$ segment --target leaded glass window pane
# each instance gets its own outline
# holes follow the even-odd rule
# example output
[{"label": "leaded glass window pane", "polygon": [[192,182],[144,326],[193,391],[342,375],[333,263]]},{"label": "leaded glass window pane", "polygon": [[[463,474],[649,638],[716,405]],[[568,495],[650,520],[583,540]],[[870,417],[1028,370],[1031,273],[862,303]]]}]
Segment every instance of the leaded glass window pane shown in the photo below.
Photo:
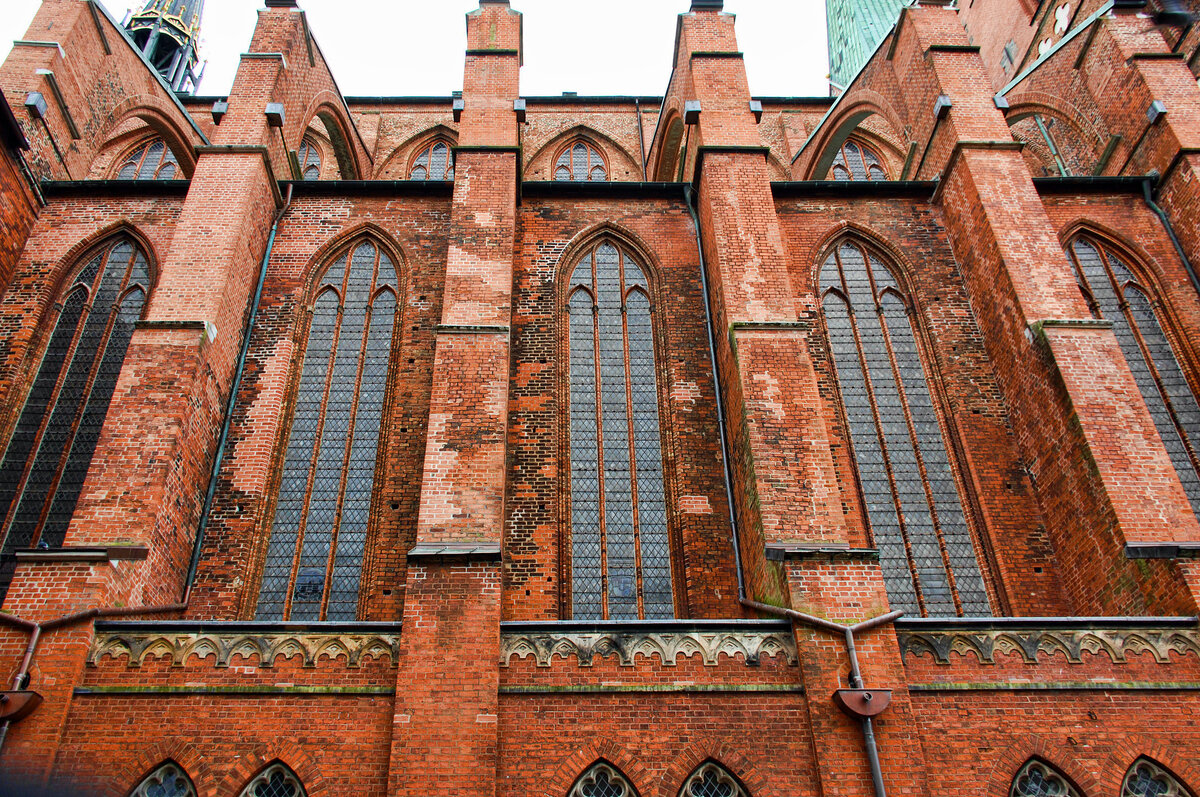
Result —
[{"label": "leaded glass window pane", "polygon": [[693,773],[688,779],[679,793],[679,797],[750,797],[748,792],[726,771],[715,762],[707,762]]},{"label": "leaded glass window pane", "polygon": [[625,777],[618,771],[606,763],[600,762],[595,764],[578,780],[569,793],[568,797],[636,797],[636,793]]},{"label": "leaded glass window pane", "polygon": [[1014,779],[1010,792],[1010,797],[1081,797],[1075,788],[1058,772],[1040,760],[1032,759],[1022,768]]},{"label": "leaded glass window pane", "polygon": [[847,140],[839,150],[832,163],[830,173],[832,180],[841,181],[886,180],[887,176],[881,158],[873,149],[862,142],[852,138]]},{"label": "leaded glass window pane", "polygon": [[339,257],[328,268],[313,309],[308,341],[301,370],[256,614],[259,619],[324,620],[354,620],[358,610],[361,568],[368,534],[379,437],[398,310],[395,267],[388,255],[368,240]]},{"label": "leaded glass window pane", "polygon": [[1111,251],[1086,238],[1079,238],[1069,249],[1077,278],[1097,316],[1113,323],[1114,334],[1194,512],[1200,513],[1200,407],[1159,320],[1154,304],[1143,288],[1136,283],[1128,266]]},{"label": "leaded glass window pane", "polygon": [[845,242],[829,257],[821,270],[824,318],[867,516],[879,554],[885,584],[892,607],[927,616],[990,615],[989,602],[938,415],[909,314],[895,277],[872,255],[856,244]]},{"label": "leaded glass window pane", "polygon": [[568,312],[570,359],[570,422],[572,565],[572,606],[576,618],[669,618],[674,616],[672,576],[662,457],[652,314],[645,273],[632,257],[614,244],[605,241],[584,255],[571,276]]},{"label": "leaded glass window pane", "polygon": [[276,763],[259,774],[240,792],[240,797],[306,797],[306,791],[302,783],[292,770],[281,763]]},{"label": "leaded glass window pane", "polygon": [[303,141],[297,155],[302,173],[303,179],[307,181],[319,180],[322,162],[320,150],[312,140],[306,137]]},{"label": "leaded glass window pane", "polygon": [[149,286],[148,267],[144,254],[128,239],[120,239],[103,248],[85,262],[68,289],[36,376],[0,465],[0,535],[4,536],[0,557],[0,597],[7,588],[13,569],[13,553],[22,548],[61,546],[94,452],[136,322],[140,318]]},{"label": "leaded glass window pane", "polygon": [[179,169],[179,163],[175,155],[161,138],[156,138],[141,145],[126,157],[118,171],[116,179],[127,180],[166,180],[175,178]]},{"label": "leaded glass window pane", "polygon": [[453,154],[450,145],[444,141],[437,141],[423,149],[417,157],[410,172],[410,180],[454,180]]},{"label": "leaded glass window pane", "polygon": [[582,140],[578,140],[561,151],[555,162],[554,173],[554,181],[608,181],[608,173],[602,156],[598,149],[588,142]]},{"label": "leaded glass window pane", "polygon": [[196,793],[194,786],[184,770],[173,762],[169,761],[160,766],[150,774],[130,793],[129,797],[195,797]]},{"label": "leaded glass window pane", "polygon": [[1127,774],[1122,787],[1121,797],[1192,797],[1191,793],[1170,773],[1149,759],[1141,758],[1136,761]]}]

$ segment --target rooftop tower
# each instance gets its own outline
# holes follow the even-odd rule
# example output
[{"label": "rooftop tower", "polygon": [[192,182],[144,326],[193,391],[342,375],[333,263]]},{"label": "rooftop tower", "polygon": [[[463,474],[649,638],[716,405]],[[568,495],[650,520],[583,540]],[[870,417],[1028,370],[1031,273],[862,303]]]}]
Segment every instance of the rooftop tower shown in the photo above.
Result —
[{"label": "rooftop tower", "polygon": [[199,60],[197,51],[204,0],[147,0],[141,12],[133,14],[125,26],[137,46],[175,91],[192,93],[198,85],[201,77],[196,71]]}]

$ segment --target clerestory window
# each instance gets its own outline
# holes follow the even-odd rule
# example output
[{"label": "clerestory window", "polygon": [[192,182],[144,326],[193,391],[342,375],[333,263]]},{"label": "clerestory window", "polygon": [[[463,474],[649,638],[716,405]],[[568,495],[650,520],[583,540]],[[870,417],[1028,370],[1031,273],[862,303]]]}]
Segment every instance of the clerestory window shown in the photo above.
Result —
[{"label": "clerestory window", "polygon": [[306,797],[306,791],[298,776],[288,767],[281,763],[275,763],[264,770],[251,780],[241,792],[239,797]]},{"label": "clerestory window", "polygon": [[908,303],[896,278],[873,252],[853,241],[842,242],[824,263],[820,278],[825,322],[867,516],[878,552],[891,607],[924,616],[990,615],[989,603],[930,384],[921,356]]},{"label": "clerestory window", "polygon": [[573,613],[575,618],[669,618],[674,616],[671,562],[665,499],[652,314],[647,277],[631,253],[607,239],[587,251],[575,266],[568,287],[569,346],[571,583]]},{"label": "clerestory window", "polygon": [[1022,767],[1014,779],[1010,791],[1010,797],[1080,797],[1079,793],[1058,771],[1039,759],[1032,759]]},{"label": "clerestory window", "polygon": [[320,178],[322,161],[320,149],[307,135],[303,141],[301,146],[297,153],[297,158],[300,166],[303,180],[314,181]]},{"label": "clerestory window", "polygon": [[1158,304],[1147,289],[1136,280],[1130,268],[1120,256],[1094,239],[1080,236],[1067,248],[1077,279],[1094,315],[1113,323],[1113,331],[1161,439],[1194,511],[1200,514],[1200,407],[1160,320]]},{"label": "clerestory window", "polygon": [[624,776],[618,770],[604,762],[597,762],[582,775],[569,792],[568,797],[637,797],[637,793]]},{"label": "clerestory window", "polygon": [[1121,797],[1192,797],[1191,793],[1169,772],[1148,758],[1142,757],[1137,760],[1127,773],[1122,786]]},{"label": "clerestory window", "polygon": [[596,147],[588,142],[578,139],[561,150],[555,160],[554,181],[608,181],[608,170],[602,155]]},{"label": "clerestory window", "polygon": [[418,155],[414,161],[410,171],[410,180],[443,180],[452,181],[454,177],[454,166],[451,146],[448,142],[439,140],[425,147]]},{"label": "clerestory window", "polygon": [[324,620],[354,620],[358,611],[361,569],[368,532],[380,429],[382,424],[394,330],[399,326],[397,271],[390,257],[371,240],[362,240],[336,257],[320,280],[298,384],[256,613],[257,619]]},{"label": "clerestory window", "polygon": [[0,535],[4,539],[0,564],[0,595],[6,590],[13,573],[13,553],[26,547],[61,547],[89,468],[136,322],[141,317],[151,282],[146,256],[131,239],[121,236],[100,247],[85,259],[57,304],[53,328],[36,375],[0,465]]},{"label": "clerestory window", "polygon": [[679,793],[679,797],[750,797],[748,793],[734,777],[722,767],[710,760],[697,769],[685,782]]},{"label": "clerestory window", "polygon": [[169,180],[181,177],[179,163],[176,156],[162,138],[155,138],[141,144],[125,157],[115,179],[126,180]]},{"label": "clerestory window", "polygon": [[129,797],[196,797],[197,792],[192,782],[184,770],[172,761],[167,761],[146,776],[130,794]]},{"label": "clerestory window", "polygon": [[838,181],[871,181],[888,179],[882,159],[874,149],[858,139],[850,138],[842,145],[831,166],[830,173],[832,179]]}]

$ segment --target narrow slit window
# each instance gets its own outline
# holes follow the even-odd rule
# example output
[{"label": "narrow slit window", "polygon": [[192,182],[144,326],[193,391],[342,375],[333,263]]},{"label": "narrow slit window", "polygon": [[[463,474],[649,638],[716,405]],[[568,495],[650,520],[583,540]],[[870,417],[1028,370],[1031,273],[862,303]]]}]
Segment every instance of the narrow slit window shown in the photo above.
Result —
[{"label": "narrow slit window", "polygon": [[155,138],[140,145],[124,159],[115,179],[126,180],[167,180],[181,178],[179,163],[175,155],[162,138]]},{"label": "narrow slit window", "polygon": [[1095,316],[1111,322],[1115,336],[1194,512],[1200,514],[1200,407],[1160,321],[1155,302],[1147,290],[1136,281],[1129,266],[1111,250],[1088,238],[1078,238],[1068,249],[1077,278]]},{"label": "narrow slit window", "polygon": [[454,177],[453,155],[450,143],[443,141],[438,141],[422,149],[414,161],[410,174],[410,180],[419,180],[452,181]]},{"label": "narrow slit window", "polygon": [[669,618],[674,616],[671,560],[666,507],[651,306],[645,273],[631,255],[607,241],[586,252],[573,271],[569,288],[570,412],[569,416],[573,614],[577,618]]},{"label": "narrow slit window", "polygon": [[838,181],[872,181],[888,179],[882,160],[875,150],[856,138],[850,138],[842,145],[830,168],[831,179]]},{"label": "narrow slit window", "polygon": [[913,323],[895,277],[867,249],[846,241],[826,260],[821,273],[824,318],[868,520],[878,552],[891,607],[926,616],[990,615],[989,603],[947,447],[919,350]]},{"label": "narrow slit window", "polygon": [[554,174],[554,181],[594,181],[599,182],[608,180],[608,171],[600,151],[590,143],[581,140],[577,140],[560,151],[555,161]]},{"label": "narrow slit window", "polygon": [[57,306],[58,314],[34,381],[0,464],[0,534],[4,539],[0,564],[0,596],[5,592],[13,574],[15,552],[28,547],[61,547],[100,434],[132,334],[143,309],[150,285],[146,256],[130,239],[122,238],[109,243],[86,260]]},{"label": "narrow slit window", "polygon": [[336,258],[324,276],[314,306],[283,465],[256,613],[258,620],[348,621],[357,617],[362,563],[368,534],[378,447],[394,333],[399,324],[396,269],[389,256],[371,241],[362,241]]}]

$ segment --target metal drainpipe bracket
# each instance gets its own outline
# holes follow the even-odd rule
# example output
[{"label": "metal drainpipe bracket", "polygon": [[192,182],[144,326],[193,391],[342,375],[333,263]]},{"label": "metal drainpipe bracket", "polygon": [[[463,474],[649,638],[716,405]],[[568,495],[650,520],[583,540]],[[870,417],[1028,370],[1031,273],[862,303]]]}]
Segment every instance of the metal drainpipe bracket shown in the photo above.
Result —
[{"label": "metal drainpipe bracket", "polygon": [[42,696],[34,690],[0,692],[0,722],[16,722],[23,719],[37,709],[43,701]]},{"label": "metal drainpipe bracket", "polygon": [[878,716],[890,706],[892,694],[892,689],[839,689],[834,692],[833,700],[843,712],[852,717],[860,720]]}]

